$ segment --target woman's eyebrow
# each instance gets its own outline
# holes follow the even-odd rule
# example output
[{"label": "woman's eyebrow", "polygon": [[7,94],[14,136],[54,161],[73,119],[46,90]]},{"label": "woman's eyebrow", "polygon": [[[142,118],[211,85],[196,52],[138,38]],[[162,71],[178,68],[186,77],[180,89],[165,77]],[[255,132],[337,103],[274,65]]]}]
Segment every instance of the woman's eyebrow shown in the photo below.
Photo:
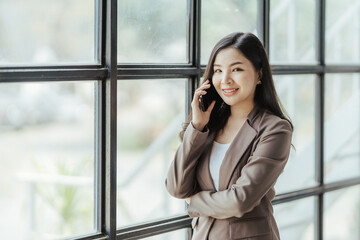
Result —
[{"label": "woman's eyebrow", "polygon": [[[244,64],[242,62],[238,61],[237,62],[231,63],[230,66],[233,66],[239,64]],[[213,66],[220,66],[222,65],[218,64],[214,63]]]},{"label": "woman's eyebrow", "polygon": [[242,62],[238,61],[236,62],[235,62],[229,65],[231,66],[239,64],[244,64]]}]

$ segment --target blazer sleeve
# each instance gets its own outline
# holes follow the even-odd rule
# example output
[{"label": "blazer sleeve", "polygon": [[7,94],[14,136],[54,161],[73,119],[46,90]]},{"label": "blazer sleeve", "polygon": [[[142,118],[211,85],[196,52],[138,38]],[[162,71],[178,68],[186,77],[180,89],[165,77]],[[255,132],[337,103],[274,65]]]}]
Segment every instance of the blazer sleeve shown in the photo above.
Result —
[{"label": "blazer sleeve", "polygon": [[193,127],[192,123],[190,123],[184,133],[183,140],[176,152],[174,159],[171,164],[165,182],[166,187],[168,192],[173,196],[177,198],[184,198],[188,197],[192,195],[196,192],[197,187],[196,180],[196,168],[199,158],[203,151],[203,146],[209,134],[209,130],[206,128],[205,132],[199,131]]},{"label": "blazer sleeve", "polygon": [[199,192],[192,197],[188,210],[189,217],[208,216],[219,219],[223,219],[231,217],[242,217],[245,213],[249,212],[258,205],[260,204],[261,200],[266,194],[275,184],[279,176],[283,171],[289,155],[292,135],[292,129],[289,123],[285,120],[280,120],[275,126],[261,134],[260,139],[256,148],[241,171],[241,175],[231,187],[225,190],[217,192],[209,191],[203,191]]}]

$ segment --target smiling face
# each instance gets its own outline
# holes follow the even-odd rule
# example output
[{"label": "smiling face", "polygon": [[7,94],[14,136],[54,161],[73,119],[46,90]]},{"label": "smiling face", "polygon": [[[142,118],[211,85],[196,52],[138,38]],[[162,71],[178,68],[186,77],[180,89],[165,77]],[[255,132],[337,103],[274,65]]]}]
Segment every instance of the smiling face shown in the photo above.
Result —
[{"label": "smiling face", "polygon": [[216,90],[226,104],[230,105],[232,109],[234,107],[247,108],[254,105],[254,97],[256,85],[260,83],[259,75],[254,68],[252,64],[239,50],[230,47],[222,50],[216,56],[213,66],[214,73],[212,78],[212,82]]}]

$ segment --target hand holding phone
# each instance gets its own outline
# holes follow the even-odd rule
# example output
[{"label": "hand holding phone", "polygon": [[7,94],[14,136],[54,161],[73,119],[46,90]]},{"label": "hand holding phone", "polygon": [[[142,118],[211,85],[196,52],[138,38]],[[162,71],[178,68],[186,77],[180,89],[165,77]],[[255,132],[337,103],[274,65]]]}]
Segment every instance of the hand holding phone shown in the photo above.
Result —
[{"label": "hand holding phone", "polygon": [[217,97],[218,95],[215,88],[214,87],[209,80],[209,84],[211,85],[210,88],[206,89],[206,94],[204,95],[200,95],[200,108],[203,112],[207,112],[206,111],[211,103],[215,100],[216,101],[218,97]]},{"label": "hand holding phone", "polygon": [[210,118],[210,115],[212,110],[215,105],[215,102],[212,95],[217,92],[216,91],[215,89],[212,85],[209,80],[206,80],[199,88],[195,90],[194,96],[193,100],[191,104],[192,108],[192,122],[194,127],[200,131],[202,131],[208,122]]}]

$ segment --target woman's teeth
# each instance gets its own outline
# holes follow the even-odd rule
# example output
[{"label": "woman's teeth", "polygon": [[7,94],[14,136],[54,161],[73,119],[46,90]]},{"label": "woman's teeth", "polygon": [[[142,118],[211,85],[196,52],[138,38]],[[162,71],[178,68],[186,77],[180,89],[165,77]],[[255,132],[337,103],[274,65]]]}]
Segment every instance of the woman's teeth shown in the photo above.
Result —
[{"label": "woman's teeth", "polygon": [[229,93],[236,91],[238,89],[234,89],[230,90],[224,90],[224,92]]}]

